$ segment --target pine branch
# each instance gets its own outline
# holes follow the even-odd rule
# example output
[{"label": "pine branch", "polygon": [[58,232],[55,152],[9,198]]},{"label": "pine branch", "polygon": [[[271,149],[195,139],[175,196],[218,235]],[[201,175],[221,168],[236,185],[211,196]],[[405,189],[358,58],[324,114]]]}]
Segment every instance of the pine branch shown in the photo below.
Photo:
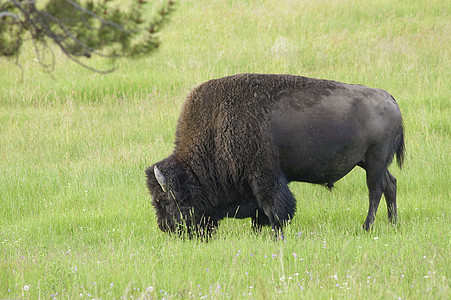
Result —
[{"label": "pine branch", "polygon": [[[173,10],[175,4],[173,0],[165,1],[163,6],[158,10],[156,17],[146,14],[145,1],[138,0],[131,3],[131,9],[127,11],[108,5],[113,1],[94,2],[83,2],[71,0],[49,0],[43,9],[36,9],[36,1],[27,1],[8,0],[0,2],[0,56],[17,56],[24,40],[23,35],[28,33],[32,39],[38,61],[46,68],[50,66],[41,54],[47,52],[53,53],[51,49],[51,44],[56,45],[65,56],[83,67],[95,72],[108,73],[115,69],[101,70],[91,67],[82,61],[78,57],[82,56],[89,59],[92,55],[112,59],[123,57],[129,57],[147,54],[158,48],[159,43],[156,34],[167,21],[169,13]],[[149,20],[145,21],[143,16],[147,16]]]}]

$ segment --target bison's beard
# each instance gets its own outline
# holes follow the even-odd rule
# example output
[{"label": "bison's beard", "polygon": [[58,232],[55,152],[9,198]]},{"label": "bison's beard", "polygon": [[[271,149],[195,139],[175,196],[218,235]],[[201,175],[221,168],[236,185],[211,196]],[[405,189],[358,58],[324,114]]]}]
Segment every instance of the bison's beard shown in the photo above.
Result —
[{"label": "bison's beard", "polygon": [[190,238],[196,237],[210,239],[218,222],[202,214],[200,215],[195,212],[194,208],[186,209],[180,208],[182,209],[176,208],[172,205],[167,206],[166,209],[159,203],[153,203],[156,210],[158,227],[164,232],[172,233],[184,237]]}]

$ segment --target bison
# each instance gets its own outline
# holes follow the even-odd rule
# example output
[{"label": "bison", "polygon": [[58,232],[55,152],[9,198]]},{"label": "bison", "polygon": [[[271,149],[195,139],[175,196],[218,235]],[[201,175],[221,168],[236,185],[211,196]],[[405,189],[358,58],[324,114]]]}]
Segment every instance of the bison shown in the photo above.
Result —
[{"label": "bison", "polygon": [[200,236],[209,236],[223,217],[246,218],[251,217],[254,229],[268,224],[277,232],[294,216],[297,202],[288,187],[288,182],[295,181],[322,184],[330,188],[357,165],[366,170],[366,181],[369,192],[369,211],[362,228],[369,230],[374,222],[381,196],[385,195],[388,211],[388,219],[395,224],[397,217],[396,194],[396,179],[387,169],[396,153],[398,166],[402,166],[404,155],[404,135],[400,109],[392,96],[384,90],[326,80],[289,75],[263,74],[238,74],[205,82],[193,89],[186,99],[179,118],[176,130],[175,147],[173,154],[146,169],[147,185],[153,199],[152,204],[156,211],[158,225],[161,230]]}]

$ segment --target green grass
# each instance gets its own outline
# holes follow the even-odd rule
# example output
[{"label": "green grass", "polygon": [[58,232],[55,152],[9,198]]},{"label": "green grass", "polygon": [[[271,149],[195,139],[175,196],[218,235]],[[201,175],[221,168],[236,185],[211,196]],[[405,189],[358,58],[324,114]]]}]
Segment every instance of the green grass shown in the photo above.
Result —
[{"label": "green grass", "polygon": [[[170,23],[161,34],[162,46],[158,52],[146,59],[117,61],[118,71],[108,75],[93,74],[72,63],[56,52],[56,69],[49,75],[35,62],[31,45],[23,50],[18,68],[13,61],[0,60],[0,298],[179,298],[322,299],[326,298],[449,299],[450,215],[450,84],[451,6],[448,1],[332,1],[245,1],[180,1]],[[289,184],[298,201],[296,217],[287,228],[285,241],[274,242],[268,227],[260,234],[252,233],[249,220],[223,220],[212,242],[182,240],[159,231],[145,184],[144,169],[172,152],[176,121],[185,96],[194,86],[206,80],[239,72],[288,73],[362,84],[387,90],[397,99],[403,113],[406,135],[407,154],[403,170],[390,168],[398,179],[399,224],[395,228],[388,223],[385,202],[381,202],[373,231],[367,233],[361,229],[368,207],[364,170],[356,169],[338,183],[332,193],[319,186],[299,183]],[[87,61],[100,68],[108,62],[95,60]]]}]

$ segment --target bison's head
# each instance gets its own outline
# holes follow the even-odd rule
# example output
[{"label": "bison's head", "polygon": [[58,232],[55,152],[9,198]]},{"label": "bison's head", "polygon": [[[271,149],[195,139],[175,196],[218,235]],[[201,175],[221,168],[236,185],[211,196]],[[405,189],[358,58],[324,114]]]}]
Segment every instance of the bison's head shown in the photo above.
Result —
[{"label": "bison's head", "polygon": [[191,236],[193,234],[199,234],[199,228],[203,231],[211,226],[210,222],[205,222],[204,215],[194,201],[199,201],[203,196],[199,183],[190,170],[177,161],[175,157],[171,156],[155,164],[146,170],[147,180],[147,185],[150,191],[152,198],[152,204],[156,210],[157,222],[160,229],[165,232],[172,232],[180,234],[185,233]]}]

